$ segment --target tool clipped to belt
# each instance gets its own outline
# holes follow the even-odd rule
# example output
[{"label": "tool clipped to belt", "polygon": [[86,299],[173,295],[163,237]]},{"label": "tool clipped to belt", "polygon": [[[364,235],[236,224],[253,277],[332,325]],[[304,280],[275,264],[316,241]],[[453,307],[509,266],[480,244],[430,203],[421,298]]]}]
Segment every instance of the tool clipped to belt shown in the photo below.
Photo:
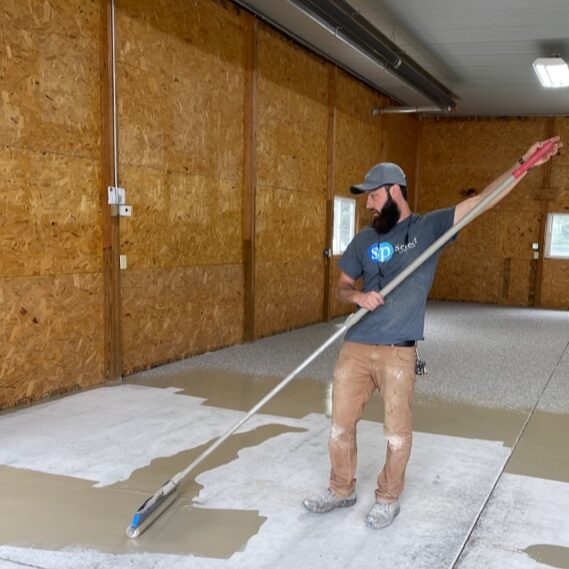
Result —
[{"label": "tool clipped to belt", "polygon": [[428,375],[428,372],[426,368],[426,362],[423,360],[417,359],[416,364],[416,375],[419,376]]},{"label": "tool clipped to belt", "polygon": [[426,367],[426,361],[421,359],[420,358],[417,350],[416,369],[415,368],[416,373],[416,376],[424,376],[428,375],[428,371]]}]

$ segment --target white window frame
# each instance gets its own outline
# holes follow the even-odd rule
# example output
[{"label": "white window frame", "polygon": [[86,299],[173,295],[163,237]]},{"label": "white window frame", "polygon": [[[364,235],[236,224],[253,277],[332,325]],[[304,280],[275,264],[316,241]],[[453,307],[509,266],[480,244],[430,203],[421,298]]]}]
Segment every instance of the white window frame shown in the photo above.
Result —
[{"label": "white window frame", "polygon": [[[551,259],[569,259],[569,235],[566,236],[562,233],[564,224],[558,223],[562,218],[566,225],[569,226],[569,213],[548,213],[545,246],[545,257]],[[558,240],[560,237],[568,244],[564,247],[564,243],[559,243]]]},{"label": "white window frame", "polygon": [[[338,256],[342,254],[355,235],[356,226],[357,204],[356,199],[339,196],[334,196],[333,234],[333,243],[332,252],[334,256]],[[347,205],[351,210],[351,215],[347,225],[342,226],[342,217],[339,213]],[[349,239],[345,238],[341,239],[342,234],[347,232]]]}]

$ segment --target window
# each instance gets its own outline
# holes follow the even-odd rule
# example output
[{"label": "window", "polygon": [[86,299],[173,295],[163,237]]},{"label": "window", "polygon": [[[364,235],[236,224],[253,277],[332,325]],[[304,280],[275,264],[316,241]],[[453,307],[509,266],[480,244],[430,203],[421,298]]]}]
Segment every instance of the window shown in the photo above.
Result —
[{"label": "window", "polygon": [[550,258],[562,258],[569,259],[569,214],[560,214],[552,213],[548,215],[545,248],[545,257]]},{"label": "window", "polygon": [[355,233],[356,203],[355,199],[339,197],[334,197],[334,219],[333,242],[333,255],[339,255],[343,253],[353,238]]}]

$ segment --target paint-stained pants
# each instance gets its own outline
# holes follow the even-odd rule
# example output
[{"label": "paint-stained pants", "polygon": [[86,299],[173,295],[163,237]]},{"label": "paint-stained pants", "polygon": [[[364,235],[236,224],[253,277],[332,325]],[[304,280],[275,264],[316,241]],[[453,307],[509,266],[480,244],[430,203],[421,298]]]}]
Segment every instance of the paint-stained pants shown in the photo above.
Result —
[{"label": "paint-stained pants", "polygon": [[330,488],[337,496],[347,496],[354,490],[357,455],[356,436],[356,426],[362,415],[364,406],[377,388],[384,405],[384,431],[387,441],[387,450],[385,464],[377,479],[376,500],[384,502],[392,502],[398,499],[404,488],[405,471],[410,455],[412,443],[412,403],[415,379],[416,347],[373,346],[345,341],[339,354],[334,373],[332,399],[332,423],[329,444],[329,451],[331,463]]}]

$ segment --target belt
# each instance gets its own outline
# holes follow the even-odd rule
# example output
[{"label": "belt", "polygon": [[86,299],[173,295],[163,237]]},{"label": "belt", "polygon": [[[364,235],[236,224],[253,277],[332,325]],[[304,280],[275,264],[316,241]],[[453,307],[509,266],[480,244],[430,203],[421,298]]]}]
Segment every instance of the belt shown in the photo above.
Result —
[{"label": "belt", "polygon": [[410,341],[405,341],[397,343],[389,344],[389,346],[396,347],[413,347],[416,345],[416,341],[414,341],[408,340]]}]

